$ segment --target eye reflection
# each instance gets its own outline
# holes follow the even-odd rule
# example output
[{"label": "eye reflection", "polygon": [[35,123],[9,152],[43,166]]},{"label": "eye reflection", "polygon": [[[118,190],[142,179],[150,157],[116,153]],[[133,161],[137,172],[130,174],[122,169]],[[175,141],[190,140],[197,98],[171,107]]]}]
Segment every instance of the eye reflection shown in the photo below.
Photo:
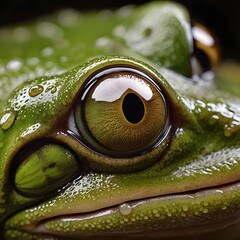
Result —
[{"label": "eye reflection", "polygon": [[215,42],[214,38],[208,33],[198,26],[194,26],[192,29],[192,33],[195,40],[201,42],[207,46],[210,47],[214,46]]},{"label": "eye reflection", "polygon": [[140,153],[150,149],[160,142],[164,138],[166,130],[168,127],[168,110],[166,102],[160,87],[156,82],[143,72],[129,68],[121,67],[104,70],[98,73],[89,80],[82,92],[80,99],[80,103],[77,107],[75,113],[76,123],[82,139],[85,144],[96,151],[114,157],[124,157]]},{"label": "eye reflection", "polygon": [[121,73],[120,75],[116,75],[113,77],[109,77],[98,85],[92,95],[92,98],[96,100],[97,101],[101,101],[112,102],[117,100],[118,99],[129,89],[137,93],[141,96],[147,101],[151,99],[153,95],[152,91],[149,85],[143,80],[138,77],[133,75],[129,75],[128,73]]}]

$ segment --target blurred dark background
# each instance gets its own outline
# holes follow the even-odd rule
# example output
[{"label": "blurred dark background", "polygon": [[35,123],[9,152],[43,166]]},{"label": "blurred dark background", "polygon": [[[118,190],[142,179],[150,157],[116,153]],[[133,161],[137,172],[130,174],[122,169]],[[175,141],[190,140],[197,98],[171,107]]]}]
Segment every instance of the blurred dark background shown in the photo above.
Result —
[{"label": "blurred dark background", "polygon": [[[205,25],[217,35],[223,48],[223,58],[231,58],[240,59],[240,13],[240,1],[228,0],[175,0],[185,5],[190,11],[193,19],[196,19]],[[58,9],[66,8],[73,8],[81,10],[93,9],[116,8],[128,4],[141,4],[145,2],[149,2],[149,0],[137,0],[133,1],[125,0],[118,1],[108,0],[103,1],[97,0],[0,0],[0,26],[8,25],[27,20],[49,13]]]}]

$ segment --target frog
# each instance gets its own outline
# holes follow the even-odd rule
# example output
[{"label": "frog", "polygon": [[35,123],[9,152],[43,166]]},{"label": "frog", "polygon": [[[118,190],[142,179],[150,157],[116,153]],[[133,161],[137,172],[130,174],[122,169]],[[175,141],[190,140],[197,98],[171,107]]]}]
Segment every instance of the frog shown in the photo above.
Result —
[{"label": "frog", "polygon": [[80,12],[72,8],[0,29],[0,229],[1,239],[13,240],[24,239],[28,240],[96,239],[240,239],[240,186],[239,181],[240,147],[240,96],[236,89],[240,87],[237,76],[238,69],[221,64],[217,41],[201,24],[192,22],[190,14],[184,6],[176,2],[157,1],[138,6],[126,6],[116,10],[108,10]]}]

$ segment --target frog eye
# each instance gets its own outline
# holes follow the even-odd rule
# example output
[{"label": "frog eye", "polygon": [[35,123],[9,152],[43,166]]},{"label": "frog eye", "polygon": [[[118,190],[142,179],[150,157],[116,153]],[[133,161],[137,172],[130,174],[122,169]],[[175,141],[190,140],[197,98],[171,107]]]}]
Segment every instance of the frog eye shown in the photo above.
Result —
[{"label": "frog eye", "polygon": [[125,67],[113,67],[115,68],[106,69],[98,73],[91,78],[86,85],[83,90],[80,97],[80,103],[77,107],[75,113],[75,117],[78,129],[84,143],[97,152],[106,154],[114,157],[124,157],[146,151],[160,142],[163,138],[168,122],[168,111],[166,101],[160,87],[154,80],[145,73],[138,70]]},{"label": "frog eye", "polygon": [[13,181],[16,189],[19,193],[25,196],[32,197],[36,197],[44,195],[58,189],[64,185],[74,177],[79,172],[80,166],[75,155],[71,151],[64,147],[55,143],[46,143],[39,146],[35,146],[30,153],[25,150],[19,154],[22,157],[16,159],[19,164],[17,164]]},{"label": "frog eye", "polygon": [[[198,68],[201,68],[201,70],[197,70],[201,73],[212,69],[217,66],[220,60],[220,50],[218,42],[216,38],[207,28],[200,24],[196,22],[194,22],[192,28],[192,32],[194,43],[194,58],[197,62]],[[196,73],[196,68],[195,71]]]}]

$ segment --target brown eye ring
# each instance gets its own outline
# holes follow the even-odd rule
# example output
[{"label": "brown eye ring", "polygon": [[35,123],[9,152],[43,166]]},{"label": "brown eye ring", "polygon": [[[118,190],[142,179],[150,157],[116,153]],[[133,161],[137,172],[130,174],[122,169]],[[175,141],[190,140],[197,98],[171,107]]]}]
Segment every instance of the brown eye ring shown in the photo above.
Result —
[{"label": "brown eye ring", "polygon": [[138,69],[127,66],[115,66],[117,67],[106,68],[92,75],[83,88],[79,97],[80,101],[79,105],[75,108],[75,118],[78,130],[80,134],[80,139],[83,144],[97,153],[111,157],[123,158],[141,154],[161,144],[169,131],[170,126],[169,121],[169,111],[166,97],[158,81],[153,78],[148,74]]}]

